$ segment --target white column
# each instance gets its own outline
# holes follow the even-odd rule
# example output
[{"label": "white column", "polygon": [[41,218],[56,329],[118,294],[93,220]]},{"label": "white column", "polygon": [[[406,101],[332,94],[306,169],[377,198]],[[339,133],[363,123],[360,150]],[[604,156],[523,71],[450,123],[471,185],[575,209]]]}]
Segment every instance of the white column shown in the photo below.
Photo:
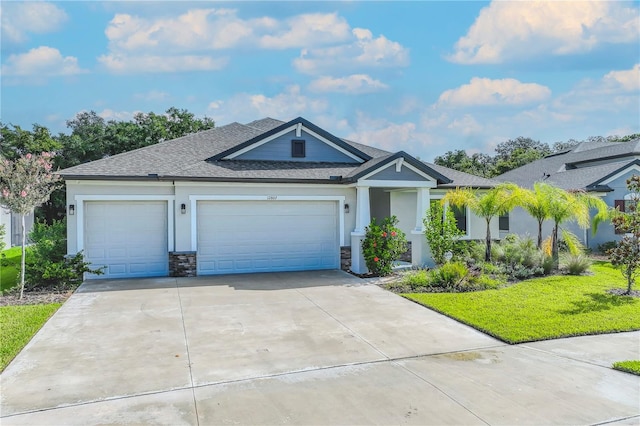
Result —
[{"label": "white column", "polygon": [[423,219],[425,215],[427,209],[430,208],[430,192],[429,188],[417,188],[416,216],[416,222],[415,231],[422,232],[424,231]]},{"label": "white column", "polygon": [[364,234],[366,228],[370,223],[370,206],[369,187],[365,186],[359,186],[355,189],[357,189],[356,221],[356,226],[353,232],[356,233],[360,233]]},{"label": "white column", "polygon": [[428,188],[418,188],[416,196],[416,228],[411,232],[412,252],[412,265],[420,267],[432,267],[436,265],[432,258],[429,245],[428,244],[424,232],[424,227],[423,218],[428,208],[430,208],[430,192]]},{"label": "white column", "polygon": [[351,270],[356,273],[363,274],[368,271],[362,252],[362,242],[364,239],[365,233],[365,229],[370,223],[370,210],[369,187],[365,186],[357,186],[356,220],[356,224],[355,228],[351,234]]}]

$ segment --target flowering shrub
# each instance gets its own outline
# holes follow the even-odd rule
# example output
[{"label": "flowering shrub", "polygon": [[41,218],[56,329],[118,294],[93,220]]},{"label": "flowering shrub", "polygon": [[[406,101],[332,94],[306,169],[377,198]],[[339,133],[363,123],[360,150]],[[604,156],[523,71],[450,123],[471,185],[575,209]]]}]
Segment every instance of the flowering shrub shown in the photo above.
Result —
[{"label": "flowering shrub", "polygon": [[393,262],[401,256],[407,249],[407,244],[405,234],[396,227],[398,220],[395,216],[384,219],[382,224],[379,226],[374,218],[366,231],[365,238],[362,245],[362,249],[366,264],[370,272],[375,275],[384,276],[388,275],[392,272]]}]

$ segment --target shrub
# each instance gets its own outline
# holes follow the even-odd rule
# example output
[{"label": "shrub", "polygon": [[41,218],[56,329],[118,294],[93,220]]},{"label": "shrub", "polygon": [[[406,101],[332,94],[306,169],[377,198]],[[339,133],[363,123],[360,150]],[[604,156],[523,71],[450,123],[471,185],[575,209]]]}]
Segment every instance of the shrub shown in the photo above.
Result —
[{"label": "shrub", "polygon": [[[479,264],[484,262],[485,256],[485,246],[483,243],[476,241],[467,241],[464,246],[464,254],[467,263],[474,263]],[[493,245],[492,250],[493,252]]]},{"label": "shrub", "polygon": [[496,289],[502,285],[502,281],[498,279],[494,278],[489,275],[483,273],[474,277],[469,283],[473,286],[473,289],[478,290]]},{"label": "shrub", "polygon": [[446,288],[451,289],[459,288],[461,283],[469,273],[467,266],[461,262],[449,262],[436,269],[430,270],[430,282],[431,286]]},{"label": "shrub", "polygon": [[592,263],[590,259],[586,256],[581,254],[582,255],[571,255],[567,258],[566,267],[567,273],[570,275],[580,275],[588,270]]},{"label": "shrub", "polygon": [[554,265],[553,262],[547,262],[545,256],[542,251],[537,249],[535,242],[529,237],[521,238],[516,235],[510,234],[498,244],[494,244],[496,254],[494,258],[499,263],[500,267],[505,274],[512,279],[520,280],[529,278],[533,276],[540,276],[550,272]]},{"label": "shrub", "polygon": [[6,234],[5,231],[5,227],[4,225],[0,225],[0,252],[1,252],[5,249],[5,245],[4,238]]},{"label": "shrub", "polygon": [[399,258],[403,253],[407,251],[407,245],[405,235],[401,230],[396,227],[398,221],[396,217],[384,218],[382,225],[378,225],[374,217],[371,223],[366,229],[365,239],[362,244],[363,255],[367,266],[370,272],[375,275],[384,276],[388,275],[392,272],[393,262]]},{"label": "shrub", "polygon": [[92,270],[89,263],[85,262],[81,252],[71,256],[65,257],[66,249],[66,226],[64,221],[54,221],[51,225],[36,221],[28,237],[33,244],[27,248],[26,262],[27,266],[25,279],[27,284],[27,289],[52,288],[63,290],[75,288],[81,283],[85,272],[96,274],[102,274],[102,268]]},{"label": "shrub", "polygon": [[450,252],[457,259],[463,252],[463,247],[459,239],[464,233],[457,228],[455,217],[451,209],[444,210],[440,203],[433,203],[427,212],[423,221],[425,229],[425,235],[431,251],[432,256],[436,264],[441,265],[445,263],[446,252]]},{"label": "shrub", "polygon": [[411,290],[415,290],[429,286],[430,282],[430,275],[428,270],[422,269],[417,270],[409,271],[403,275],[402,280],[402,284],[406,286]]}]

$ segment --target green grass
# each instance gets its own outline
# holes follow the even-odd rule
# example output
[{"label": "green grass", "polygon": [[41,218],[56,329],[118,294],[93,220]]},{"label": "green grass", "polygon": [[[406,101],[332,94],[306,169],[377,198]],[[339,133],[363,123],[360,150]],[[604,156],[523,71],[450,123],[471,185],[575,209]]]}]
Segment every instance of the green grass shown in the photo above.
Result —
[{"label": "green grass", "polygon": [[640,376],[640,360],[629,360],[617,362],[613,364],[613,368],[622,371],[626,372]]},{"label": "green grass", "polygon": [[12,306],[8,306],[0,307],[0,371],[2,371],[30,340],[33,336],[53,314],[61,306],[60,302],[51,304]]},{"label": "green grass", "polygon": [[21,247],[13,247],[13,248],[3,251],[4,257],[0,257],[0,292],[3,292],[17,285],[20,268],[21,254]]},{"label": "green grass", "polygon": [[403,294],[403,296],[460,321],[508,343],[518,343],[572,336],[640,330],[640,298],[612,295],[605,291],[612,288],[626,288],[626,284],[620,272],[606,262],[596,262],[591,268],[592,276],[553,276],[528,280],[502,289],[465,293],[423,293]]}]

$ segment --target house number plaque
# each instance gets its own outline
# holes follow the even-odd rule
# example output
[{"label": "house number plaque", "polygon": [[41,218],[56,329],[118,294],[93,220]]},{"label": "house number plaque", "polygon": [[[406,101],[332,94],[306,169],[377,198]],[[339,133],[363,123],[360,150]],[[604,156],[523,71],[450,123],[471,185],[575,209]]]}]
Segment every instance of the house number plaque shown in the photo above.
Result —
[{"label": "house number plaque", "polygon": [[267,200],[277,200],[277,196],[273,195],[269,196],[267,196]]}]

